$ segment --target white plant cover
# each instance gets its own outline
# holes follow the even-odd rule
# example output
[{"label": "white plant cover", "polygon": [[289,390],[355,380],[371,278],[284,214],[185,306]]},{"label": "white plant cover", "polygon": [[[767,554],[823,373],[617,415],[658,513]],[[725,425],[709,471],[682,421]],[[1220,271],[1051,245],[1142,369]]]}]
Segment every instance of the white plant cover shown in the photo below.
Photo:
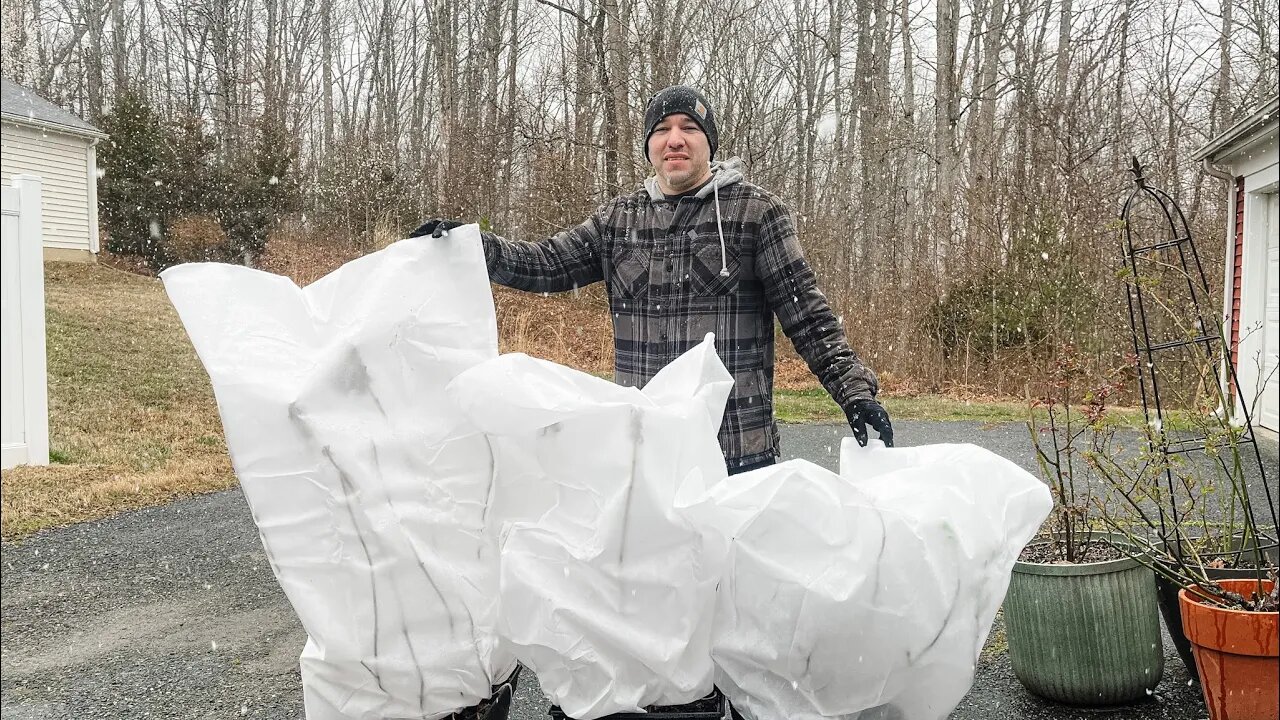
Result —
[{"label": "white plant cover", "polygon": [[847,437],[842,448],[840,476],[801,459],[737,476],[706,490],[690,485],[681,501],[690,514],[733,538],[718,596],[712,651],[717,668],[717,684],[747,719],[936,720],[947,717],[971,686],[975,663],[1007,588],[1014,560],[1049,512],[1052,503],[1045,484],[1006,459],[970,444],[887,449],[874,440],[866,450]]},{"label": "white plant cover", "polygon": [[751,720],[790,719],[933,720],[945,717],[964,695],[1018,553],[1052,505],[1044,485],[1009,461],[972,445],[861,449],[844,440],[841,477],[801,460],[727,479],[716,435],[732,382],[708,338],[637,391],[524,355],[497,356],[496,322],[478,230],[470,226],[451,231],[449,241],[414,238],[353,262],[302,290],[285,278],[225,264],[184,265],[161,276],[214,385],[230,453],[273,569],[309,636],[301,661],[308,719],[439,718],[476,703],[522,659],[554,703],[579,720],[696,700],[718,684]]},{"label": "white plant cover", "polygon": [[512,645],[521,662],[534,671],[543,690],[570,717],[589,720],[613,713],[640,711],[644,706],[684,704],[706,696],[714,687],[710,648],[711,616],[727,543],[718,533],[698,529],[675,509],[674,498],[681,483],[720,484],[727,473],[716,435],[733,382],[708,339],[660,371],[642,391],[522,355],[506,355],[464,372],[449,389],[472,423],[490,434],[496,446],[517,445],[526,454],[526,475],[555,492],[555,504],[537,520],[511,524],[502,545],[500,635]]},{"label": "white plant cover", "polygon": [[307,716],[312,720],[442,717],[491,695],[491,685],[514,669],[514,659],[495,636],[498,579],[495,522],[486,514],[493,487],[493,457],[485,437],[469,429],[445,393],[445,386],[463,370],[497,356],[496,320],[477,227],[454,229],[448,242],[424,238],[403,241],[350,263],[302,290],[285,278],[228,264],[185,264],[162,273],[165,286],[213,383],[232,460],[272,567],[309,637],[301,659]]}]

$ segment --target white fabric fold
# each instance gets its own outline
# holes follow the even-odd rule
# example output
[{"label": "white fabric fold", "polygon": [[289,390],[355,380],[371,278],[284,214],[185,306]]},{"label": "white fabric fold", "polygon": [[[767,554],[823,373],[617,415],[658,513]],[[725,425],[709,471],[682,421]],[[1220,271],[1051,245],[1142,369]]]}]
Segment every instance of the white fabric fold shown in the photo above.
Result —
[{"label": "white fabric fold", "polygon": [[712,644],[718,685],[747,719],[940,720],[951,712],[971,686],[975,664],[1008,585],[1012,565],[1051,507],[1048,488],[1013,463],[971,444],[886,449],[875,440],[866,450],[847,437],[842,448],[841,476],[801,459],[733,477],[721,484],[681,498],[686,514],[732,538],[718,597]]},{"label": "white fabric fold", "polygon": [[491,434],[494,445],[527,453],[526,475],[555,494],[554,504],[539,519],[511,524],[502,545],[500,634],[510,643],[521,662],[535,672],[544,692],[570,717],[587,720],[618,712],[636,712],[649,705],[673,705],[695,701],[712,691],[713,673],[710,652],[711,615],[726,544],[719,534],[695,527],[675,509],[674,498],[681,483],[717,484],[725,477],[725,465],[716,437],[732,382],[709,338],[659,372],[645,389],[626,388],[558,365],[520,355],[507,355],[466,371],[449,388],[473,425]]}]

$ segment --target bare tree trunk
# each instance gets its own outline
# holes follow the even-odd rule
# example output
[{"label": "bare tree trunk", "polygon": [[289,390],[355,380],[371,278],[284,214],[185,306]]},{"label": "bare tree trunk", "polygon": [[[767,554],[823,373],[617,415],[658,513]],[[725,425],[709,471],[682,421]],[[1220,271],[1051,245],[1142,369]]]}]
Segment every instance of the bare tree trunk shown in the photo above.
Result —
[{"label": "bare tree trunk", "polygon": [[503,131],[503,146],[502,157],[504,157],[502,183],[503,194],[502,221],[504,226],[509,226],[512,222],[512,191],[515,159],[515,137],[517,130],[519,107],[519,97],[517,75],[520,59],[519,0],[509,0],[508,6],[510,34],[508,44],[509,50],[506,71],[506,122]]},{"label": "bare tree trunk", "polygon": [[452,145],[457,133],[457,52],[455,19],[456,11],[454,0],[436,0],[434,15],[435,23],[432,41],[436,47],[436,74],[440,85],[439,102],[435,108],[440,125],[440,159],[437,163],[436,184],[436,196],[441,211],[451,215],[461,209],[458,199],[446,189],[454,171],[454,152]]},{"label": "bare tree trunk", "polygon": [[[865,56],[860,56],[859,74],[864,80],[861,91],[860,154],[862,165],[861,189],[862,265],[875,266],[878,246],[886,234],[887,207],[885,203],[878,201],[881,190],[886,184],[884,149],[886,137],[884,108],[888,89],[887,64],[890,43],[887,24],[888,8],[876,5],[871,27],[860,34],[869,38]],[[870,6],[873,0],[863,0]]]},{"label": "bare tree trunk", "polygon": [[[832,97],[835,116],[835,128],[833,134],[828,175],[831,179],[826,195],[830,198],[825,204],[829,209],[827,220],[834,221],[837,217],[846,221],[852,216],[852,183],[847,181],[846,172],[851,172],[852,161],[847,143],[846,133],[847,121],[843,82],[843,46],[844,38],[843,3],[834,0],[828,4],[828,38],[826,49],[832,70]],[[852,234],[834,248],[834,262],[839,269],[848,267],[849,248],[853,240]]]},{"label": "bare tree trunk", "polygon": [[1234,0],[1225,0],[1221,4],[1221,30],[1219,38],[1219,65],[1216,85],[1210,119],[1210,134],[1215,137],[1222,130],[1231,125],[1234,119],[1232,99],[1231,52],[1233,29],[1233,8]]},{"label": "bare tree trunk", "polygon": [[[149,41],[152,37],[152,31],[149,19],[146,0],[139,0],[138,7],[139,29],[138,35],[139,41],[139,80],[142,85],[150,87],[154,85],[154,75],[155,69],[151,65],[151,49]],[[127,56],[124,61],[127,63]]]},{"label": "bare tree trunk", "polygon": [[264,117],[274,117],[279,109],[279,83],[280,25],[279,0],[264,0],[266,15],[266,38],[264,50],[262,74],[263,79]]},{"label": "bare tree trunk", "polygon": [[223,157],[229,157],[235,133],[235,106],[238,99],[236,71],[233,55],[238,52],[230,5],[215,1],[206,3],[203,8],[215,75],[215,88],[210,98],[215,125],[215,133],[219,140]]},{"label": "bare tree trunk", "polygon": [[954,225],[953,221],[958,162],[956,155],[955,141],[958,106],[958,94],[956,80],[956,55],[959,18],[959,0],[939,0],[937,8],[937,58],[935,112],[935,161],[938,167],[934,201],[936,216],[935,263],[950,253],[954,240]]},{"label": "bare tree trunk", "polygon": [[1060,0],[1061,4],[1055,73],[1055,103],[1059,118],[1066,108],[1068,77],[1070,71],[1073,12],[1072,0]]},{"label": "bare tree trunk", "polygon": [[[129,75],[127,45],[127,29],[124,10],[124,0],[109,0],[112,31],[112,83],[114,96],[118,96],[125,89],[128,82]],[[145,41],[139,43],[140,47],[146,48],[145,34],[139,33]],[[143,64],[140,69],[145,74],[148,70],[147,65]],[[141,2],[139,6],[145,8],[145,2]],[[145,19],[145,9],[141,10]]]},{"label": "bare tree trunk", "polygon": [[992,0],[990,16],[982,46],[980,72],[974,89],[978,104],[977,120],[973,124],[974,130],[971,134],[971,176],[981,174],[988,175],[993,171],[991,149],[994,140],[995,116],[999,90],[997,86],[1000,54],[1004,44],[1004,26],[1005,0]]},{"label": "bare tree trunk", "polygon": [[83,21],[87,24],[88,48],[83,54],[85,68],[88,103],[87,115],[92,119],[98,119],[103,111],[103,87],[104,83],[102,34],[104,27],[102,16],[104,5],[93,0],[88,0],[82,5]]},{"label": "bare tree trunk", "polygon": [[608,0],[616,3],[615,13],[609,16],[609,30],[607,38],[609,59],[611,63],[610,73],[613,85],[610,93],[615,107],[614,113],[617,124],[617,151],[619,167],[619,182],[622,188],[633,188],[638,180],[636,171],[634,145],[636,134],[633,128],[629,101],[632,84],[632,54],[626,41],[626,36],[631,24],[634,0]]},{"label": "bare tree trunk", "polygon": [[910,10],[910,0],[901,0],[900,9],[902,27],[903,69],[904,86],[903,93],[904,116],[910,124],[914,125],[915,103],[914,48],[911,37]]},{"label": "bare tree trunk", "polygon": [[[597,161],[593,125],[591,118],[594,111],[592,105],[592,88],[594,79],[592,71],[592,39],[590,25],[580,13],[574,34],[575,57],[574,62],[575,75],[574,79],[573,132],[571,163],[574,167],[573,182],[581,197],[594,199],[592,178],[596,172]],[[584,6],[579,0],[580,11]]]},{"label": "bare tree trunk", "polygon": [[330,151],[333,146],[335,124],[334,119],[333,84],[333,57],[334,37],[333,0],[321,0],[321,70],[323,127],[322,146],[325,152]]},{"label": "bare tree trunk", "polygon": [[620,65],[620,61],[612,59],[615,51],[613,37],[617,30],[618,0],[600,0],[592,25],[596,54],[596,65],[598,76],[598,83],[604,108],[604,182],[607,194],[613,194],[620,186],[618,154],[620,135],[617,95],[619,91],[613,71]]},{"label": "bare tree trunk", "polygon": [[669,58],[665,57],[667,37],[667,0],[652,0],[650,5],[649,50],[648,67],[650,71],[643,91],[646,99],[659,90],[672,84],[672,65]]}]

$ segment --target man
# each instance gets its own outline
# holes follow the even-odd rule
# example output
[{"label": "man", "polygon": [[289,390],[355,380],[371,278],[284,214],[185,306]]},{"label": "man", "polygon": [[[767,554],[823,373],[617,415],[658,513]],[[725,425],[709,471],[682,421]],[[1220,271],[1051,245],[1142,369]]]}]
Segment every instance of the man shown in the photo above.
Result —
[{"label": "man", "polygon": [[[718,437],[731,474],[774,464],[779,454],[778,430],[773,415],[774,315],[811,370],[845,412],[858,443],[867,444],[867,425],[877,430],[885,445],[893,445],[892,427],[886,411],[876,400],[877,378],[848,345],[841,325],[817,285],[815,273],[804,259],[788,211],[780,200],[744,179],[741,159],[712,163],[719,142],[715,116],[704,96],[691,87],[671,86],[652,96],[646,109],[644,151],[656,174],[640,190],[602,205],[582,224],[539,242],[517,242],[482,232],[490,279],[500,285],[533,292],[562,292],[603,280],[607,286],[615,334],[615,382],[640,388],[667,364],[714,332],[717,351],[735,381]],[[433,218],[412,234],[438,236],[464,223]]]}]

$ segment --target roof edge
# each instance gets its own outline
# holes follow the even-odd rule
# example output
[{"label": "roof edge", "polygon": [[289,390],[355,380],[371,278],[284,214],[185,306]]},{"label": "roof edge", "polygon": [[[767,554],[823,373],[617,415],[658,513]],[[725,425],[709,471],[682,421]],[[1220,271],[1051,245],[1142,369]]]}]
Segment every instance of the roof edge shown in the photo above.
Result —
[{"label": "roof edge", "polygon": [[5,121],[40,129],[53,131],[69,135],[90,139],[99,140],[109,138],[108,134],[95,128],[91,129],[72,126],[45,120],[37,119],[11,112],[0,112],[0,118]]},{"label": "roof edge", "polygon": [[1194,152],[1192,158],[1196,162],[1206,159],[1213,162],[1244,141],[1250,140],[1269,123],[1276,122],[1280,114],[1280,95],[1266,103]]}]

